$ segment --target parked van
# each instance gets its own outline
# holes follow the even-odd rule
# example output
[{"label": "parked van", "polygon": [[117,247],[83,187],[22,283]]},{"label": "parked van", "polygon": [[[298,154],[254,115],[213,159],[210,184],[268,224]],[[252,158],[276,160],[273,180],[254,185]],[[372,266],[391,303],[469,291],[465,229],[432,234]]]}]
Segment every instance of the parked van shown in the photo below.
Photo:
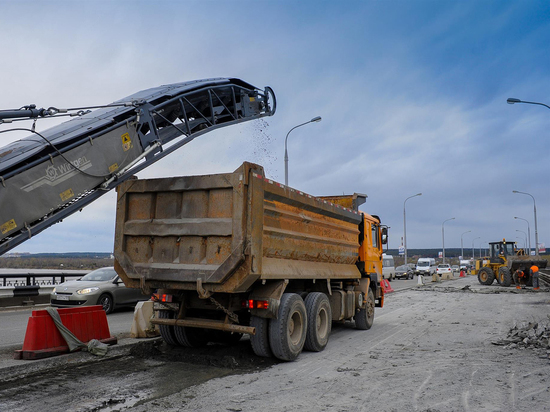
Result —
[{"label": "parked van", "polygon": [[420,275],[429,276],[435,274],[437,269],[437,265],[435,259],[433,258],[419,258],[416,265],[416,269],[415,274]]},{"label": "parked van", "polygon": [[389,255],[383,254],[382,259],[382,271],[383,279],[387,279],[387,280],[391,281],[396,278],[394,262],[393,256]]}]

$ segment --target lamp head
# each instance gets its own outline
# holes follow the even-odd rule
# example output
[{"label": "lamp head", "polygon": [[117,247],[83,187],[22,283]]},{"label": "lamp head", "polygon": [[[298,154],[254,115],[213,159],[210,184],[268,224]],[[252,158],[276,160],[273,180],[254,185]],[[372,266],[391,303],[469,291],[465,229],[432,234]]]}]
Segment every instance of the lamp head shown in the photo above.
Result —
[{"label": "lamp head", "polygon": [[508,104],[521,103],[522,101],[520,99],[514,98],[508,98],[507,101]]},{"label": "lamp head", "polygon": [[312,118],[310,122],[319,122],[323,119],[319,116]]}]

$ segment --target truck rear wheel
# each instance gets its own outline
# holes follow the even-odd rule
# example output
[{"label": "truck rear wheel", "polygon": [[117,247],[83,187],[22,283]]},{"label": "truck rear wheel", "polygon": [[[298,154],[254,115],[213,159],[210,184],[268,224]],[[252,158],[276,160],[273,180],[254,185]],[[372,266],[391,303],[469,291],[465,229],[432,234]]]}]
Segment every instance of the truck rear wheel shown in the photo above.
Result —
[{"label": "truck rear wheel", "polygon": [[[166,343],[170,345],[177,346],[178,342],[174,333],[174,327],[167,325],[159,325],[159,329],[161,336]],[[174,312],[167,310],[158,310],[158,317],[161,319],[174,319]]]},{"label": "truck rear wheel", "polygon": [[205,329],[187,327],[181,326],[174,326],[174,334],[178,343],[182,346],[187,347],[199,347],[203,346],[207,343],[208,339]]},{"label": "truck rear wheel", "polygon": [[356,329],[367,330],[371,328],[374,322],[374,318],[375,302],[374,294],[371,288],[369,288],[366,299],[366,308],[358,309],[354,318],[355,320],[355,325]]},{"label": "truck rear wheel", "polygon": [[331,332],[332,318],[332,313],[329,298],[323,293],[317,292],[313,292],[308,294],[305,300],[305,304],[307,315],[307,327],[306,338],[304,346],[306,350],[318,352],[322,351],[326,347]]},{"label": "truck rear wheel", "polygon": [[250,322],[250,326],[256,328],[256,335],[250,335],[250,339],[253,351],[258,356],[265,357],[269,357],[274,356],[270,348],[268,331],[269,327],[269,319],[256,316],[251,316]]},{"label": "truck rear wheel", "polygon": [[494,273],[492,269],[488,267],[483,267],[479,270],[478,275],[478,280],[480,284],[486,285],[490,285],[494,282],[495,278],[495,277]]},{"label": "truck rear wheel", "polygon": [[281,360],[288,361],[295,360],[301,352],[304,346],[306,338],[307,322],[307,315],[304,302],[299,295],[292,293],[284,293],[281,300],[277,319],[271,319],[269,323],[269,338],[271,349],[275,357]]},{"label": "truck rear wheel", "polygon": [[500,284],[503,286],[507,287],[511,285],[512,281],[512,275],[510,269],[507,267],[500,267],[499,270],[499,276]]}]

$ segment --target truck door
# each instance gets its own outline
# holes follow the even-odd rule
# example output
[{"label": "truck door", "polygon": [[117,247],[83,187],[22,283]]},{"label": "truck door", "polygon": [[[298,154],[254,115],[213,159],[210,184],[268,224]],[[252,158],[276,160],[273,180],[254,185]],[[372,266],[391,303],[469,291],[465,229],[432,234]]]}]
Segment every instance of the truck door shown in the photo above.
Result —
[{"label": "truck door", "polygon": [[359,252],[361,261],[365,262],[365,272],[370,274],[375,273],[379,274],[379,279],[381,279],[382,273],[382,256],[381,233],[379,223],[365,216],[362,227],[362,234],[363,238]]}]

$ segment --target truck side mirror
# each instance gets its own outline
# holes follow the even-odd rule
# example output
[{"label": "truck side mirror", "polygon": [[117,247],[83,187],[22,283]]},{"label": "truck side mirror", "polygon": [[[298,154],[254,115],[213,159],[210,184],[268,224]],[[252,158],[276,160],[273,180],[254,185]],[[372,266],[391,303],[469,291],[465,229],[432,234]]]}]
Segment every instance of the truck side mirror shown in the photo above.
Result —
[{"label": "truck side mirror", "polygon": [[382,240],[382,244],[387,244],[388,240],[388,232],[387,227],[382,227],[381,230]]}]

